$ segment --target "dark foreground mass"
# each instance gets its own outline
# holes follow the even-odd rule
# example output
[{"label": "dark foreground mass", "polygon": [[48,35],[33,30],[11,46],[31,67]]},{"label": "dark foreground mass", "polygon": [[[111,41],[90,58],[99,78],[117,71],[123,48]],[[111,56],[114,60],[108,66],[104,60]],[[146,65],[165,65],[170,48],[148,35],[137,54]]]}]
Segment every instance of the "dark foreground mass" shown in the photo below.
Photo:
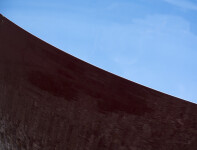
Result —
[{"label": "dark foreground mass", "polygon": [[127,80],[95,67],[53,47],[25,31],[0,15],[0,150],[197,150],[197,105],[156,91]]}]

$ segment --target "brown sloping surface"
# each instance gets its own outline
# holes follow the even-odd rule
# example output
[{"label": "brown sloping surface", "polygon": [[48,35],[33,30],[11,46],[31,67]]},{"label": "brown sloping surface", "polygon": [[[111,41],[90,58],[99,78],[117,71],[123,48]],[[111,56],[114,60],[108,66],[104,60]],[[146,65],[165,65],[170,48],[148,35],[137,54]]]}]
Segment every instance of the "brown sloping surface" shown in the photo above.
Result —
[{"label": "brown sloping surface", "polygon": [[117,76],[91,65],[68,54],[46,43],[25,31],[4,17],[0,15],[0,149],[5,150],[99,150],[197,150],[197,105],[156,91]]}]

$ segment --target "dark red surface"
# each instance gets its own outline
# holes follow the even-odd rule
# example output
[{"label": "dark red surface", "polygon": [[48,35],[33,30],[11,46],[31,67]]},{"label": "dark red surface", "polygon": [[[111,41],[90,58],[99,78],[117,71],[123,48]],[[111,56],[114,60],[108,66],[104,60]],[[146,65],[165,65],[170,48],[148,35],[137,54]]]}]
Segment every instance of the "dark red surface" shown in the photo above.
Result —
[{"label": "dark red surface", "polygon": [[50,150],[153,150],[197,150],[197,105],[165,94],[148,88],[105,71],[78,59],[46,43],[25,31],[0,15],[0,149],[5,150],[9,149],[18,150],[24,149],[33,150],[43,149]]}]

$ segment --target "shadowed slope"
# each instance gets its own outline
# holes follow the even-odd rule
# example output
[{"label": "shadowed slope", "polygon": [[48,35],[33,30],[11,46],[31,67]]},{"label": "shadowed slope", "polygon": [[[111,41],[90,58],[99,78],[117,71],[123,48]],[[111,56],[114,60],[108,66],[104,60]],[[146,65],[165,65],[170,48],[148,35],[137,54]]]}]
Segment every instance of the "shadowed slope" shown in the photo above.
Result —
[{"label": "shadowed slope", "polygon": [[19,150],[24,149],[35,150],[39,149],[78,150],[88,149],[93,150],[114,150],[125,149],[144,150],[161,149],[184,150],[189,149],[193,150],[197,147],[196,143],[197,137],[197,105],[156,91],[119,77],[80,60],[46,43],[23,30],[2,16],[0,18],[0,120],[0,149],[14,149]]}]

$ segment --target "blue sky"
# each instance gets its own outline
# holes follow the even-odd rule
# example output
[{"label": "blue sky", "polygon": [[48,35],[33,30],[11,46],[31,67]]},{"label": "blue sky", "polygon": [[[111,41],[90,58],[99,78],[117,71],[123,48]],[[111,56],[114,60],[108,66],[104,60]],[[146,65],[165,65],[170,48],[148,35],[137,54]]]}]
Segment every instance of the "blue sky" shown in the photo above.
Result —
[{"label": "blue sky", "polygon": [[168,94],[196,103],[197,103],[197,11],[197,0],[105,0],[74,0],[70,1],[64,0],[1,0],[0,3],[0,13],[20,26],[29,32],[60,49],[92,64],[108,71],[138,83]]}]

